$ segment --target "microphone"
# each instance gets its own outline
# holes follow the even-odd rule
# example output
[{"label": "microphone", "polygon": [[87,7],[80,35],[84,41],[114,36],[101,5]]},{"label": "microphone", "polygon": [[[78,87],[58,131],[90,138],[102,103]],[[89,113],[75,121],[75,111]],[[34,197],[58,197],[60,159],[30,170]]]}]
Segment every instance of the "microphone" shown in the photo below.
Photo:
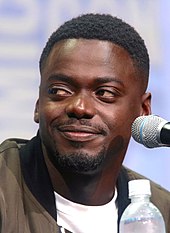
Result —
[{"label": "microphone", "polygon": [[170,122],[169,122],[162,118],[156,115],[149,115],[147,116],[140,116],[136,118],[132,125],[132,136],[135,141],[139,143],[144,145],[145,147],[150,148],[160,147],[164,146],[165,147],[169,147],[170,145]]}]

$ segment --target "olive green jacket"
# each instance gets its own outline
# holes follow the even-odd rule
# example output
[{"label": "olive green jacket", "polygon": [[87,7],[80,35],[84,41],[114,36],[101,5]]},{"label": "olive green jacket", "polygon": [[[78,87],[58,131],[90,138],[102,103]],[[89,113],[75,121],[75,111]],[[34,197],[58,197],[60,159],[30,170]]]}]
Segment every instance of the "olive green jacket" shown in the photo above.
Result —
[{"label": "olive green jacket", "polygon": [[[29,141],[18,139],[11,139],[3,142],[0,147],[0,233],[59,233],[60,231],[57,225],[57,218],[54,193],[47,169],[42,155],[40,139],[37,135],[36,137]],[[132,179],[139,179],[144,177],[124,167],[123,166],[117,182],[118,196],[117,200],[118,210],[118,226],[121,215],[126,207],[129,203],[128,194],[128,181]],[[151,181],[152,193],[152,201],[160,210],[165,220],[167,233],[170,233],[170,193]]]}]

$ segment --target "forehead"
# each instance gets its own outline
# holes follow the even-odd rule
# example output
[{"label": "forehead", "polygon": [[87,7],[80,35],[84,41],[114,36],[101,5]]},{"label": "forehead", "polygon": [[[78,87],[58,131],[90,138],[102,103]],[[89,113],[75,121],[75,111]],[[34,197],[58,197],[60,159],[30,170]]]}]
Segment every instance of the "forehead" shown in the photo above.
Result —
[{"label": "forehead", "polygon": [[94,68],[101,68],[101,70],[106,68],[112,70],[118,69],[123,70],[127,69],[132,72],[134,72],[135,68],[132,60],[128,52],[123,48],[117,45],[107,41],[94,40],[84,39],[69,39],[63,41],[57,42],[52,49],[47,59],[44,69],[46,71],[50,69],[61,68],[64,64],[65,68],[72,64],[77,67],[81,67],[86,68],[86,66]]}]

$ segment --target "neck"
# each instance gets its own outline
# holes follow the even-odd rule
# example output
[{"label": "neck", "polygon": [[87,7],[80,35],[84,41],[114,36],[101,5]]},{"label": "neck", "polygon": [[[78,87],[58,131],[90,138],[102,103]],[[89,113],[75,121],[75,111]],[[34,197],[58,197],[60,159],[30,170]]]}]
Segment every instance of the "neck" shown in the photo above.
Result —
[{"label": "neck", "polygon": [[113,198],[115,190],[116,182],[118,174],[119,169],[116,167],[110,166],[112,167],[108,167],[97,173],[92,175],[87,174],[85,175],[79,174],[69,173],[65,171],[64,172],[58,171],[51,161],[48,157],[49,156],[45,155],[45,160],[53,186],[54,190],[61,195],[66,198],[74,202],[86,205],[102,205],[107,203]]}]

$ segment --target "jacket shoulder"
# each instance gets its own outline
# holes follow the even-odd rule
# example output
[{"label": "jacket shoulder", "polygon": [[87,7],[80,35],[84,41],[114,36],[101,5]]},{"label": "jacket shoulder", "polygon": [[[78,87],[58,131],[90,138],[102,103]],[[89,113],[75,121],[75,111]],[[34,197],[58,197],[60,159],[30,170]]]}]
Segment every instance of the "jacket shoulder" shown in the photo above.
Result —
[{"label": "jacket shoulder", "polygon": [[13,148],[17,148],[15,149],[19,148],[18,149],[25,145],[28,141],[27,139],[11,138],[9,139],[7,139],[0,144],[0,153],[2,153]]},{"label": "jacket shoulder", "polygon": [[134,171],[127,168],[125,168],[127,172],[127,174],[129,178],[129,180],[140,179],[146,179],[150,180],[151,186],[151,190],[152,188],[154,192],[159,192],[157,193],[161,192],[163,195],[163,193],[168,197],[166,198],[170,199],[170,192],[164,188],[160,185],[146,177],[145,176],[138,173]]}]

